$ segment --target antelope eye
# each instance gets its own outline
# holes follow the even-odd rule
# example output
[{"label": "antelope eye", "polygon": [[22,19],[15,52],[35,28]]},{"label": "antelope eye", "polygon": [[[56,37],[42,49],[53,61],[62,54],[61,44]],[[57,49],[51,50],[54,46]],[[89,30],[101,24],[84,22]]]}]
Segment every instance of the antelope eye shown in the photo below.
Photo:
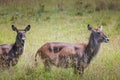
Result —
[{"label": "antelope eye", "polygon": [[23,34],[19,33],[19,36],[22,37],[22,35]]}]

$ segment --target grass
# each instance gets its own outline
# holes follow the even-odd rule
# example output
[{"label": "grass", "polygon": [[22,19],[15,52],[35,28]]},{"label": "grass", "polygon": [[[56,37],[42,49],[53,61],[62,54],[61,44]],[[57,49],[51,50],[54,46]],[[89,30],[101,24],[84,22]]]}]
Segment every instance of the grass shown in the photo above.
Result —
[{"label": "grass", "polygon": [[[119,57],[120,49],[120,41],[120,30],[119,26],[120,22],[120,15],[119,7],[116,6],[112,7],[114,4],[118,4],[117,0],[113,3],[108,0],[106,2],[104,5],[105,8],[101,8],[100,3],[98,7],[97,5],[97,11],[96,9],[96,5],[89,0],[81,5],[74,5],[75,1],[79,1],[78,0],[67,2],[64,0],[62,4],[61,0],[57,2],[53,0],[52,1],[53,2],[45,1],[40,0],[40,2],[36,0],[30,0],[33,4],[30,2],[26,0],[25,1],[21,0],[18,3],[16,0],[12,0],[15,2],[13,4],[11,1],[8,3],[3,1],[2,3],[3,3],[0,8],[0,44],[10,43],[14,43],[15,39],[16,33],[12,31],[11,26],[13,23],[16,27],[20,28],[24,28],[29,24],[31,25],[31,29],[30,31],[26,33],[27,41],[26,39],[25,50],[18,63],[18,64],[9,70],[1,71],[0,76],[0,80],[53,80],[104,80],[119,80],[120,78],[120,55]],[[87,43],[88,41],[89,36],[90,32],[86,29],[87,24],[90,24],[95,28],[99,27],[97,26],[103,25],[103,32],[110,37],[110,42],[107,44],[103,43],[100,50],[99,54],[94,58],[92,62],[86,70],[84,76],[82,77],[73,74],[73,69],[65,69],[53,67],[51,72],[46,72],[44,71],[44,67],[40,59],[39,58],[39,63],[38,67],[34,67],[34,56],[38,48],[47,42],[56,41],[74,43]],[[45,8],[41,7],[40,3],[44,4],[45,4]],[[58,8],[57,6],[59,2],[62,6]],[[111,8],[110,10],[109,3],[111,3]],[[34,8],[33,5],[37,5]],[[88,6],[90,8],[88,8],[84,6]],[[55,4],[54,6],[52,2]],[[95,2],[100,1],[98,0]],[[17,5],[14,4],[17,3]],[[105,1],[101,2],[102,3]],[[61,8],[63,9],[58,9]]]}]

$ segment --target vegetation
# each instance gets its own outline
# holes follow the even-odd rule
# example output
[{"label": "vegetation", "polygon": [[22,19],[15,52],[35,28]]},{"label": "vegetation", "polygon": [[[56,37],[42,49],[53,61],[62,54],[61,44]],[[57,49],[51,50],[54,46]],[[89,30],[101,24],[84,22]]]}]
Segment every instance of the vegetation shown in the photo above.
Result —
[{"label": "vegetation", "polygon": [[[12,31],[11,26],[13,24],[17,26],[15,27],[21,28],[25,28],[29,23],[31,26],[31,30],[27,33],[26,37],[27,37],[25,49],[24,53],[21,57],[17,65],[8,70],[1,70],[0,76],[0,80],[62,80],[95,80],[119,80],[120,78],[120,45],[120,1],[118,0],[65,0],[0,0],[0,44],[13,43],[14,43],[15,39],[16,33]],[[99,53],[86,70],[84,76],[82,77],[73,74],[73,69],[69,68],[70,69],[65,69],[53,67],[51,72],[46,72],[44,71],[44,67],[40,59],[39,60],[39,64],[36,68],[34,65],[34,56],[38,48],[47,42],[56,41],[74,43],[87,43],[88,41],[89,36],[90,32],[86,29],[87,24],[90,24],[95,28],[101,25],[103,25],[103,32],[110,37],[110,42],[107,44],[103,43],[101,49]]]}]

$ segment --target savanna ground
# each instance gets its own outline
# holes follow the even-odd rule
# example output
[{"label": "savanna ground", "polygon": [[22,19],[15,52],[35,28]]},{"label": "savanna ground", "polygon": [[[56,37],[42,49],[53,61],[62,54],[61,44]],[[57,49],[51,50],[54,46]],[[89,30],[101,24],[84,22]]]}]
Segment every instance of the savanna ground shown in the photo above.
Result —
[{"label": "savanna ground", "polygon": [[[12,23],[13,24],[19,28],[24,28],[29,24],[31,25],[31,29],[26,35],[27,38],[25,46],[25,50],[18,63],[18,64],[9,70],[1,70],[0,75],[0,80],[119,80],[120,78],[120,1],[118,0],[18,0],[0,0],[0,44],[4,44],[9,43],[9,44],[14,43],[16,34],[11,28]],[[79,75],[74,75],[73,73],[73,69],[69,68],[70,69],[65,69],[53,67],[51,72],[46,72],[44,71],[44,67],[42,63],[39,58],[39,64],[36,68],[34,65],[34,56],[38,48],[44,44],[44,43],[53,41],[75,43],[87,43],[90,33],[87,29],[87,24],[91,24],[94,28],[96,28],[101,25],[103,26],[103,32],[110,38],[110,42],[106,44],[107,43],[103,43],[100,50],[99,54],[95,57],[89,66],[85,71],[84,77],[80,77]]]}]

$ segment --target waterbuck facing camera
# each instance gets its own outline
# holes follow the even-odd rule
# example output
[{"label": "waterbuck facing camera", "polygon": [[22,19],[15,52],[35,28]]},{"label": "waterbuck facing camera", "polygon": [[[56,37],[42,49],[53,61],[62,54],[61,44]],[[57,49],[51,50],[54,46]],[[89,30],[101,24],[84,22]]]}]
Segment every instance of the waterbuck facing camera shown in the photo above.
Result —
[{"label": "waterbuck facing camera", "polygon": [[20,56],[22,55],[24,49],[24,45],[26,37],[25,36],[26,32],[30,30],[30,25],[29,25],[24,29],[17,29],[13,24],[12,26],[12,30],[16,32],[17,33],[16,40],[14,44],[4,44],[0,45],[0,68],[10,68],[8,67],[13,66],[17,64]]}]

